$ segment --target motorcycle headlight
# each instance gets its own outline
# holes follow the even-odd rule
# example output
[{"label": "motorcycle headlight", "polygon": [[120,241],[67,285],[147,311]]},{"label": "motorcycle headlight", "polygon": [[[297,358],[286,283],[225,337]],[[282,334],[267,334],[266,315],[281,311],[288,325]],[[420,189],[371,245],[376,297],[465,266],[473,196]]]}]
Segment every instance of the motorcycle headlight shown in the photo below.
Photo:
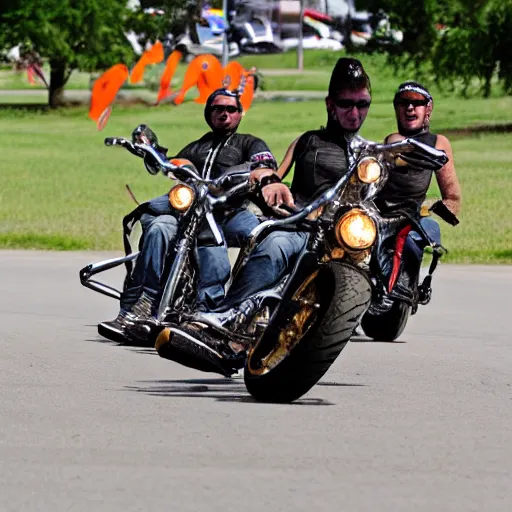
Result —
[{"label": "motorcycle headlight", "polygon": [[179,211],[185,211],[190,207],[193,202],[195,194],[193,189],[186,185],[178,184],[171,189],[169,193],[169,201],[173,208]]},{"label": "motorcycle headlight", "polygon": [[352,249],[366,249],[374,243],[377,233],[376,227],[374,221],[365,213],[361,210],[357,209],[352,209],[341,217],[338,221],[335,228],[335,233],[338,243]]},{"label": "motorcycle headlight", "polygon": [[359,179],[364,183],[374,183],[380,178],[382,171],[381,165],[377,159],[372,157],[366,157],[361,160],[358,164],[357,171]]}]

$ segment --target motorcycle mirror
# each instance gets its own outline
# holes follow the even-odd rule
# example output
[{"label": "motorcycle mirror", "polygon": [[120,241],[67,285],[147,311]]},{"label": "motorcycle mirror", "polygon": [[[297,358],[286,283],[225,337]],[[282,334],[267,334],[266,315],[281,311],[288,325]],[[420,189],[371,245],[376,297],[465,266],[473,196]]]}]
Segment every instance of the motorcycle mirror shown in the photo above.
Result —
[{"label": "motorcycle mirror", "polygon": [[144,124],[140,124],[133,130],[132,135],[132,143],[146,144],[151,146],[166,157],[168,149],[158,144],[158,137],[150,127]]},{"label": "motorcycle mirror", "polygon": [[132,143],[141,143],[150,145],[156,148],[158,145],[158,139],[156,135],[150,127],[145,124],[140,124],[133,130],[132,135]]}]

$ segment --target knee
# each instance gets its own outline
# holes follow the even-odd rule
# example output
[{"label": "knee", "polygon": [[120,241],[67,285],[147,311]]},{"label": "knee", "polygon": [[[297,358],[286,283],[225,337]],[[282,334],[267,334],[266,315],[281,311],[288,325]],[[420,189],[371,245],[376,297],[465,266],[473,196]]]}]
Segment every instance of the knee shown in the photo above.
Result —
[{"label": "knee", "polygon": [[154,218],[149,224],[146,231],[145,236],[147,238],[151,238],[156,237],[161,238],[172,239],[175,235],[177,231],[177,220],[173,216],[169,215],[161,215]]},{"label": "knee", "polygon": [[260,257],[266,257],[274,264],[284,264],[286,267],[290,262],[290,261],[300,250],[292,234],[276,232],[277,233],[271,233],[261,244],[257,251],[257,255]]}]

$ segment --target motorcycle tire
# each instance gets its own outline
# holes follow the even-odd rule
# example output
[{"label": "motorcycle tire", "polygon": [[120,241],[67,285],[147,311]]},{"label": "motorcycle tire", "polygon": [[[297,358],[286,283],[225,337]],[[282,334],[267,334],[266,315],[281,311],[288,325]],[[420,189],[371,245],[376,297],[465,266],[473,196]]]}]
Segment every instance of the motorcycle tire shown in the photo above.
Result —
[{"label": "motorcycle tire", "polygon": [[375,314],[369,311],[363,316],[361,323],[361,327],[366,336],[379,341],[395,341],[403,332],[406,326],[411,310],[411,306],[402,301],[395,301],[389,311],[384,312],[379,314]]},{"label": "motorcycle tire", "polygon": [[[289,351],[280,362],[266,371],[256,370],[252,367],[251,356],[255,350],[250,352],[244,368],[244,379],[247,390],[257,401],[277,403],[289,403],[301,397],[315,385],[331,366],[348,342],[361,317],[371,302],[371,286],[367,277],[358,269],[350,264],[342,262],[331,262],[307,280],[298,289],[298,293],[306,283],[313,282],[318,292],[319,307],[315,317],[308,329]],[[266,360],[279,350],[281,335],[286,335],[287,325],[279,334]]]}]

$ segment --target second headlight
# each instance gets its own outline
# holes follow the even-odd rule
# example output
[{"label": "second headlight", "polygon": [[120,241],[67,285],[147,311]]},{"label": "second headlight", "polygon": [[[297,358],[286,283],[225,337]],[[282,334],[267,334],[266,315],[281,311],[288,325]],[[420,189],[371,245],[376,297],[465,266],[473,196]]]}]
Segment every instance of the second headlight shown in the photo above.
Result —
[{"label": "second headlight", "polygon": [[367,184],[376,182],[380,177],[382,173],[381,165],[377,159],[373,157],[366,157],[361,160],[358,164],[357,169],[357,173],[359,178],[362,182]]},{"label": "second headlight", "polygon": [[182,184],[178,184],[171,189],[169,193],[169,201],[172,207],[179,211],[184,211],[188,209],[192,204],[195,196],[194,190],[190,187]]},{"label": "second headlight", "polygon": [[352,249],[365,249],[371,246],[375,241],[377,233],[376,227],[374,221],[365,213],[361,210],[357,209],[352,209],[341,217],[338,221],[335,228],[335,233],[338,243]]}]

